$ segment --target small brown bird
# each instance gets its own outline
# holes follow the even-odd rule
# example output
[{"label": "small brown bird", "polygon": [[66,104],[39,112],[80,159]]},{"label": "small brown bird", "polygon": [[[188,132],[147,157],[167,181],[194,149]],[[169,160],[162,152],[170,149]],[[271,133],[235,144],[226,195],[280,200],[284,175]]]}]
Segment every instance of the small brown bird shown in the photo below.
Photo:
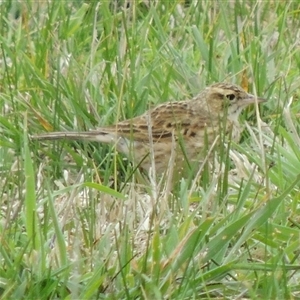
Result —
[{"label": "small brown bird", "polygon": [[103,127],[87,132],[54,132],[33,136],[32,138],[38,140],[54,140],[61,139],[94,141],[111,144],[116,146],[117,151],[123,153],[137,165],[139,165],[146,170],[150,168],[152,160],[151,157],[154,157],[156,172],[161,173],[167,169],[171,155],[175,152],[175,163],[179,165],[186,160],[193,162],[201,160],[201,151],[211,145],[217,136],[222,132],[230,136],[235,142],[239,141],[242,128],[238,118],[242,110],[250,104],[257,102],[260,103],[267,100],[250,94],[237,85],[225,83],[217,83],[208,87],[192,99],[178,102],[167,102],[147,111],[142,115],[134,118],[122,121],[114,125]]}]

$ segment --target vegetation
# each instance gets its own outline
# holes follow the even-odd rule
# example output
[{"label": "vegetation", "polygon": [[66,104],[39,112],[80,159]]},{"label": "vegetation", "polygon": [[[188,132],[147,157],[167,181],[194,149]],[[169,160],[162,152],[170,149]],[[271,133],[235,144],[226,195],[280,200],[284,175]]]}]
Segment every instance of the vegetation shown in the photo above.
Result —
[{"label": "vegetation", "polygon": [[[299,7],[297,1],[112,1],[1,1],[0,6],[0,108],[0,215],[0,299],[144,299],[300,299],[299,270],[300,133],[299,128],[299,46],[300,28]],[[114,123],[140,114],[153,105],[172,99],[181,100],[195,95],[207,85],[221,81],[236,83],[253,93],[269,99],[259,108],[250,106],[241,119],[246,128],[240,144],[226,146],[216,159],[213,172],[204,164],[172,186],[166,178],[149,177],[132,168],[131,164],[112,147],[96,143],[42,142],[31,141],[30,135],[55,130],[80,131]]]}]

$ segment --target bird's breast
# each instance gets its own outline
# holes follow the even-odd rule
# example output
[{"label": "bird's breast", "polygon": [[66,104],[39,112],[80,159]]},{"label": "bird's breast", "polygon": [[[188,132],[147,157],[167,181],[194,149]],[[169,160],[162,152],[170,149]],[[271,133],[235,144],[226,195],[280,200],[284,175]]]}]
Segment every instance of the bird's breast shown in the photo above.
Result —
[{"label": "bird's breast", "polygon": [[227,133],[231,138],[234,142],[239,142],[241,137],[241,134],[243,129],[239,122],[235,120],[234,121],[230,120],[227,123]]}]

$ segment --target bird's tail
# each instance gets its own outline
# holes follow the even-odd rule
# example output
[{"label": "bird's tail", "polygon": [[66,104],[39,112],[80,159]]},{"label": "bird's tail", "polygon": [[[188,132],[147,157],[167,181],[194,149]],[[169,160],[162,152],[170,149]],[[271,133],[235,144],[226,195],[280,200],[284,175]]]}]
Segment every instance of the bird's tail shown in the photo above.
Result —
[{"label": "bird's tail", "polygon": [[78,132],[54,132],[36,135],[30,137],[34,140],[77,140],[96,141],[106,143],[111,143],[116,142],[117,138],[116,134],[109,132],[94,130],[96,131]]}]

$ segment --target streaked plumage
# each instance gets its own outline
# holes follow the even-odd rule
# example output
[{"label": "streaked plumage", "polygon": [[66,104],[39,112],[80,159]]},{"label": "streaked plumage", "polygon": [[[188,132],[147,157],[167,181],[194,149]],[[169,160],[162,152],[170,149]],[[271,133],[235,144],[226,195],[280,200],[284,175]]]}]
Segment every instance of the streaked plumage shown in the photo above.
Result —
[{"label": "streaked plumage", "polygon": [[183,161],[186,157],[191,162],[199,159],[206,142],[208,147],[214,140],[221,130],[227,134],[231,131],[231,136],[234,141],[239,141],[242,128],[238,119],[240,112],[248,105],[257,102],[264,102],[265,99],[257,97],[245,92],[243,89],[236,85],[225,83],[218,83],[210,86],[205,89],[199,94],[193,98],[185,101],[163,103],[139,116],[132,119],[122,121],[114,125],[103,127],[87,132],[57,132],[49,133],[33,136],[34,139],[41,140],[55,140],[59,139],[78,140],[96,141],[115,145],[118,151],[123,153],[136,164],[141,164],[141,167],[146,170],[151,166],[150,150],[153,146],[154,159],[157,172],[163,172],[167,167],[175,143],[176,162]]}]

